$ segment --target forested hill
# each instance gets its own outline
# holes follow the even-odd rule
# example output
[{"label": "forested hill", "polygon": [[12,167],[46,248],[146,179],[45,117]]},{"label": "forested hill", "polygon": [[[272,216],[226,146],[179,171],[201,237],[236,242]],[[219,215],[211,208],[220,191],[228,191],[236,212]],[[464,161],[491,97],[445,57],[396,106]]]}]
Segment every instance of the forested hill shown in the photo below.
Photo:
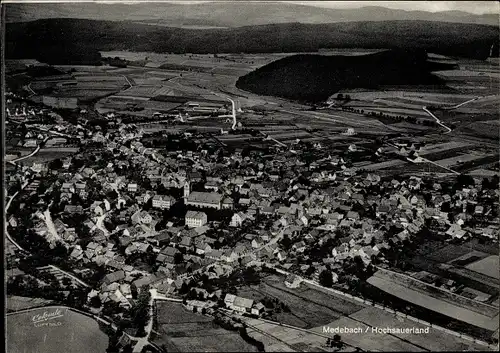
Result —
[{"label": "forested hill", "polygon": [[498,46],[499,28],[494,26],[423,21],[356,22],[324,24],[304,24],[294,23],[215,29],[192,29],[152,26],[128,22],[99,21],[70,19],[48,19],[19,23],[7,23],[6,28],[6,58],[38,58],[49,63],[61,63],[76,60],[85,61],[87,55],[90,62],[100,59],[95,53],[99,50],[120,50],[186,53],[238,53],[279,52],[314,52],[321,48],[387,48],[422,49],[439,54],[481,59],[487,58],[494,43],[494,55],[498,56]]},{"label": "forested hill", "polygon": [[238,88],[262,95],[275,96],[295,100],[311,102],[319,102],[324,101],[331,95],[342,89],[353,88],[375,88],[386,85],[440,85],[443,81],[429,72],[436,70],[452,69],[454,65],[433,63],[427,61],[426,51],[418,50],[390,50],[369,55],[357,56],[294,55],[275,61],[239,78],[236,84]]}]

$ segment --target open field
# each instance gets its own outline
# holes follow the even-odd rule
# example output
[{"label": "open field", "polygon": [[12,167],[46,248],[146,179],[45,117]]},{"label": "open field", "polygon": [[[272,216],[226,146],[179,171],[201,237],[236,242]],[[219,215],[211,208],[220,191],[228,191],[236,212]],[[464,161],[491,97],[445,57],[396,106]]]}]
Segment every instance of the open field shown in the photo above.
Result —
[{"label": "open field", "polygon": [[47,162],[51,161],[55,159],[60,159],[66,157],[75,153],[78,149],[73,148],[69,149],[60,151],[53,149],[49,151],[45,151],[45,149],[41,149],[38,153],[31,157],[25,159],[20,162],[25,165],[29,165],[35,162]]},{"label": "open field", "polygon": [[[73,311],[67,307],[55,306],[35,309],[22,313],[14,313],[7,316],[6,322],[7,332],[7,350],[9,353],[26,352],[45,352],[49,353],[58,352],[93,353],[101,353],[105,351],[108,345],[108,338],[106,334],[100,330],[98,323],[93,319]],[[52,317],[47,319],[37,319],[36,316],[45,314],[44,312],[56,314]]]},{"label": "open field", "polygon": [[449,167],[454,166],[460,164],[471,162],[479,159],[492,157],[499,156],[494,154],[487,155],[475,154],[470,153],[468,154],[464,154],[456,156],[449,158],[438,160],[435,162],[443,166]]},{"label": "open field", "polygon": [[8,296],[6,300],[6,306],[7,312],[17,311],[34,307],[39,307],[48,305],[52,303],[52,301],[47,299],[16,296]]},{"label": "open field", "polygon": [[487,257],[466,266],[466,268],[479,273],[498,279],[500,279],[499,266],[499,255],[493,255],[488,257]]},{"label": "open field", "polygon": [[255,347],[245,342],[240,336],[238,332],[226,330],[213,324],[211,318],[198,314],[193,313],[184,308],[182,304],[169,302],[160,302],[156,304],[157,306],[157,314],[158,330],[163,336],[154,342],[161,346],[163,340],[167,341],[175,348],[168,351],[175,351],[175,349],[182,352],[203,351],[207,352],[238,351],[245,351],[252,352],[257,351]]},{"label": "open field", "polygon": [[371,326],[363,323],[359,320],[348,317],[343,317],[340,319],[312,329],[315,332],[322,333],[325,326],[334,329],[338,327],[343,328],[355,329],[360,328],[362,333],[344,333],[341,335],[342,341],[368,351],[399,351],[422,352],[426,350],[408,342],[403,341],[402,339],[390,334],[380,334],[372,331]]},{"label": "open field", "polygon": [[274,275],[266,277],[263,283],[255,286],[246,286],[238,289],[238,295],[251,299],[257,300],[261,300],[266,297],[271,298],[275,298],[289,306],[290,312],[282,312],[274,314],[275,319],[281,322],[303,328],[309,328],[320,325],[345,315],[349,315],[363,308],[363,306],[359,304],[331,294],[322,292],[316,288],[304,285],[298,288],[294,289],[287,288],[284,284],[284,277]]},{"label": "open field", "polygon": [[[430,327],[429,333],[417,334],[394,334],[394,336],[407,340],[411,343],[429,350],[433,352],[442,351],[481,351],[485,348],[472,342]],[[412,327],[425,329],[429,326],[408,319],[402,318],[376,308],[369,307],[352,314],[350,317],[375,327],[383,328],[387,327],[396,328],[412,328]]]},{"label": "open field", "polygon": [[409,302],[450,317],[470,324],[482,328],[492,331],[497,330],[499,326],[498,319],[498,311],[490,313],[490,315],[481,314],[471,309],[456,305],[451,302],[436,298],[430,294],[427,294],[423,291],[411,288],[404,284],[396,282],[392,279],[378,272],[367,280],[369,283],[382,290]]}]

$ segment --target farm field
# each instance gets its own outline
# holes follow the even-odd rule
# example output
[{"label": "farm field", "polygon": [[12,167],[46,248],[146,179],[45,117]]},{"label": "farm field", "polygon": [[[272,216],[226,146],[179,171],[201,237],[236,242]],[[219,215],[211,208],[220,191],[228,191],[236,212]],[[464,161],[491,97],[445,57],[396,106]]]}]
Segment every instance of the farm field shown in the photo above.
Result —
[{"label": "farm field", "polygon": [[161,346],[164,339],[174,346],[174,349],[183,352],[201,351],[210,352],[221,352],[226,351],[230,352],[241,351],[253,352],[257,351],[255,347],[244,341],[236,331],[229,331],[217,326],[213,324],[211,318],[198,314],[193,313],[184,308],[181,303],[163,302],[157,304],[157,313],[158,331],[166,338],[160,337],[155,343]]},{"label": "farm field", "polygon": [[275,313],[275,320],[298,327],[305,328],[309,328],[320,325],[345,315],[348,315],[363,308],[359,303],[352,302],[331,294],[332,293],[324,293],[315,288],[304,285],[295,289],[288,288],[283,284],[284,278],[274,275],[266,277],[262,283],[256,286],[246,286],[238,289],[238,295],[251,299],[260,300],[265,297],[271,298],[275,298],[289,306],[290,312],[283,311],[279,313]]},{"label": "farm field", "polygon": [[462,150],[467,147],[472,147],[472,144],[467,142],[457,141],[450,141],[450,142],[428,145],[424,146],[419,153],[420,156],[426,156],[426,157],[433,153],[438,153],[446,151],[457,150]]},{"label": "farm field", "polygon": [[371,164],[367,166],[366,166],[362,168],[368,171],[380,170],[390,168],[400,167],[401,166],[407,164],[407,162],[397,159],[393,160],[391,160],[383,162]]},{"label": "farm field", "polygon": [[[432,352],[443,351],[480,351],[484,350],[484,346],[479,345],[472,342],[430,327],[429,333],[419,334],[393,334],[397,337],[406,340],[415,345],[427,349]],[[402,318],[376,308],[369,307],[352,314],[350,317],[375,327],[413,328],[411,327],[426,329],[428,326],[408,319]]]},{"label": "farm field", "polygon": [[418,290],[412,289],[404,285],[395,282],[377,273],[368,279],[369,283],[382,290],[398,297],[404,300],[445,315],[460,321],[462,321],[478,327],[493,331],[497,330],[499,326],[498,319],[498,313],[493,317],[487,316],[440,299],[435,298]]},{"label": "farm field", "polygon": [[[273,352],[277,347],[277,351],[285,352],[296,351],[308,351],[303,348],[308,348],[312,351],[320,351],[321,347],[325,345],[326,341],[326,338],[319,335],[298,330],[293,328],[285,327],[270,323],[257,319],[243,318],[247,324],[251,326],[248,330],[249,334],[256,338],[262,337],[264,339],[266,351]],[[268,335],[263,334],[259,332],[264,332]],[[274,338],[269,338],[270,335]],[[268,337],[266,342],[265,337]]]},{"label": "farm field", "polygon": [[343,317],[340,319],[312,329],[312,331],[319,333],[323,333],[323,327],[325,326],[333,328],[361,328],[362,333],[345,333],[341,335],[342,340],[348,344],[359,347],[364,350],[369,351],[400,351],[421,352],[426,350],[407,342],[395,336],[387,334],[386,335],[377,333],[371,331],[371,326],[363,323],[359,320],[348,317]]},{"label": "farm field", "polygon": [[58,150],[45,151],[45,149],[41,149],[39,152],[32,156],[21,161],[21,163],[26,165],[30,165],[34,162],[48,162],[57,159],[63,158],[73,154],[79,149],[76,148],[69,148],[66,150],[62,150],[56,151]]},{"label": "farm field", "polygon": [[463,163],[471,162],[476,160],[479,159],[493,157],[497,155],[493,154],[485,155],[478,154],[474,154],[470,153],[468,154],[464,154],[448,158],[435,161],[437,163],[443,166],[444,166],[448,167],[457,165]]},{"label": "farm field", "polygon": [[471,99],[475,98],[475,96],[470,94],[454,93],[456,94],[434,92],[430,93],[426,92],[407,90],[389,90],[379,91],[358,89],[356,90],[345,90],[338,92],[344,94],[349,94],[353,99],[372,102],[378,99],[388,99],[399,98],[409,102],[409,103],[416,102],[421,102],[425,105],[433,105],[431,103],[443,103],[458,104]]},{"label": "farm field", "polygon": [[499,266],[499,255],[492,255],[480,260],[466,266],[467,269],[480,273],[493,278],[500,279]]},{"label": "farm field", "polygon": [[[58,352],[92,353],[101,353],[105,351],[108,345],[108,338],[106,334],[100,330],[98,323],[93,319],[78,313],[66,307],[58,306],[52,306],[27,311],[22,313],[14,313],[7,315],[6,321],[7,333],[7,350],[9,353],[26,352],[45,352],[49,353]],[[43,315],[45,312],[54,314],[57,310],[57,315],[51,319],[46,320],[34,323],[33,318],[37,315]],[[63,326],[64,330],[59,329]]]}]

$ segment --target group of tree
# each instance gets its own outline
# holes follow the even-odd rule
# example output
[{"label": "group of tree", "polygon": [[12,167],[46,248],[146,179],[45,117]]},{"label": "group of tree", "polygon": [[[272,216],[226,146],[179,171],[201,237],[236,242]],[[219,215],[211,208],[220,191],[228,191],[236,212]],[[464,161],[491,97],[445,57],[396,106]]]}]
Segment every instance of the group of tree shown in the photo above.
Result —
[{"label": "group of tree", "polygon": [[134,304],[130,310],[130,316],[132,320],[134,327],[138,329],[137,336],[144,336],[146,333],[144,329],[150,318],[150,302],[151,296],[148,285],[141,288],[141,289],[137,299]]}]

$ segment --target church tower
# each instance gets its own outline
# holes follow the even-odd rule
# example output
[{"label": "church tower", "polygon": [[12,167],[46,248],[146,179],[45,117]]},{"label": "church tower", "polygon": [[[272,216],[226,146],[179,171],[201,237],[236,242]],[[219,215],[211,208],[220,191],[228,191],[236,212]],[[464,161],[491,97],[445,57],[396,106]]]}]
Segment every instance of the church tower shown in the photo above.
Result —
[{"label": "church tower", "polygon": [[189,197],[190,193],[190,183],[187,179],[184,184],[184,198],[187,199]]}]

